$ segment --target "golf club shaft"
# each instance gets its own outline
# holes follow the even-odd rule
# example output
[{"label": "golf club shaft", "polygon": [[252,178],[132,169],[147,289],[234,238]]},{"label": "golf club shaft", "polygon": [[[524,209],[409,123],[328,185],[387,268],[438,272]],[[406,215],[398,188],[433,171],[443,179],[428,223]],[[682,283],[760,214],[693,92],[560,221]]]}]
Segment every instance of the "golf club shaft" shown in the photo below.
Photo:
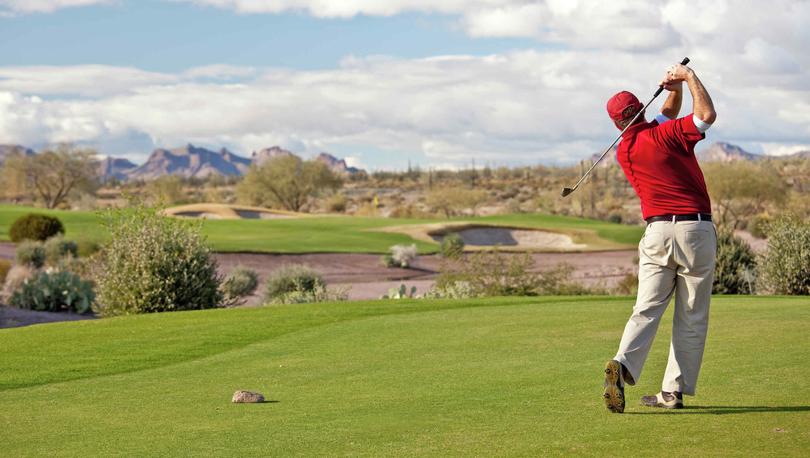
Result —
[{"label": "golf club shaft", "polygon": [[[660,94],[664,89],[663,85],[659,85],[659,87],[656,91],[653,96],[644,106],[641,110],[639,110],[629,123],[624,128],[616,138],[606,149],[596,161],[592,165],[580,179],[571,189],[570,193],[577,189],[580,184],[589,176],[592,171],[620,139],[627,129],[634,124],[637,119]],[[690,59],[686,57],[681,61],[681,65],[685,65],[689,63]]]}]

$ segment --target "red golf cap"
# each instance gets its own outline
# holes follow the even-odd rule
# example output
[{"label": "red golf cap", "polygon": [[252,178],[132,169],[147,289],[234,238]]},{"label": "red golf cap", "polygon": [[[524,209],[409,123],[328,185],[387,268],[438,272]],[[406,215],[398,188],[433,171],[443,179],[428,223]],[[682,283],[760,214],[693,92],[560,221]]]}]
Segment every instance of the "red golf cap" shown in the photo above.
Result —
[{"label": "red golf cap", "polygon": [[634,115],[639,110],[642,108],[642,104],[635,95],[627,91],[622,91],[611,97],[607,103],[607,110],[611,119],[618,122]]}]

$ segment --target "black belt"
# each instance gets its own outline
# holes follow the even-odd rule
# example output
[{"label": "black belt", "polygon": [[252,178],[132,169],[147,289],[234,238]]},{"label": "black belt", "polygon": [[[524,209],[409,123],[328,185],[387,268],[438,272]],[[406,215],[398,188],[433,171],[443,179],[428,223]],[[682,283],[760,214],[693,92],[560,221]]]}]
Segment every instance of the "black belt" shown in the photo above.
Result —
[{"label": "black belt", "polygon": [[665,221],[675,222],[684,221],[711,221],[712,219],[710,214],[696,213],[690,214],[675,215],[671,214],[667,215],[662,215],[650,217],[645,220],[649,224],[654,222]]}]

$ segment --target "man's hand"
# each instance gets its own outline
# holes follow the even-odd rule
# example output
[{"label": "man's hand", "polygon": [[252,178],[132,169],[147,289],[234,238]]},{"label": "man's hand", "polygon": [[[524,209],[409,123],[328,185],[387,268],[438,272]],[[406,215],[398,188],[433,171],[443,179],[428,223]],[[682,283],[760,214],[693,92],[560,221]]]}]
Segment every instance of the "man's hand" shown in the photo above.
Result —
[{"label": "man's hand", "polygon": [[[682,64],[676,64],[668,67],[665,77],[661,83],[664,88],[671,91],[670,98],[674,96],[678,96],[677,105],[672,103],[672,108],[676,107],[680,109],[680,100],[681,92],[670,88],[681,87],[683,81],[686,81],[693,100],[693,114],[706,123],[712,124],[716,118],[716,113],[711,98],[702,83],[692,69]],[[672,119],[673,118],[662,110],[663,113]]]},{"label": "man's hand", "polygon": [[683,81],[671,82],[667,82],[666,79],[665,80],[661,82],[661,85],[665,90],[673,92],[682,92],[683,88]]},{"label": "man's hand", "polygon": [[669,88],[688,79],[693,73],[692,69],[684,65],[676,64],[667,68],[666,75],[660,84],[668,90],[673,90]]}]

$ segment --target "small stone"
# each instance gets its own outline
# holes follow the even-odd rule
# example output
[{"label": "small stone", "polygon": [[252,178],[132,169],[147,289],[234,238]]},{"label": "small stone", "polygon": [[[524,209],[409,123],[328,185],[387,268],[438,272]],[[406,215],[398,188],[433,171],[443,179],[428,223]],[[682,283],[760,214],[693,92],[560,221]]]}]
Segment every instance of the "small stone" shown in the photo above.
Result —
[{"label": "small stone", "polygon": [[233,403],[261,403],[265,401],[264,397],[261,393],[239,390],[234,393],[232,400]]}]

